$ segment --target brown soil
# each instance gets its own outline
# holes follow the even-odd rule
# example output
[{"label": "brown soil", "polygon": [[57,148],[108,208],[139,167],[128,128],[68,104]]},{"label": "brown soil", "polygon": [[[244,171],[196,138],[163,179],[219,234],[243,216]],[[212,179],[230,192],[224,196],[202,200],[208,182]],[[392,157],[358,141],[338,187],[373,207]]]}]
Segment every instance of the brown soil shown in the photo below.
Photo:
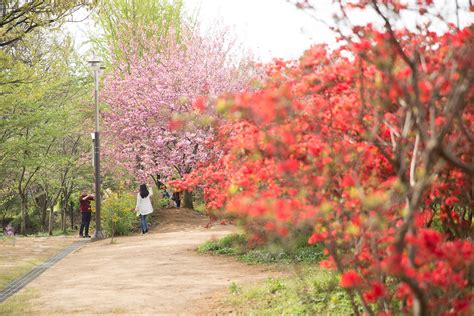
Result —
[{"label": "brown soil", "polygon": [[261,266],[251,266],[240,263],[231,258],[202,255],[195,252],[195,248],[204,241],[231,233],[236,227],[217,225],[209,229],[201,227],[208,222],[206,218],[195,212],[182,209],[166,209],[159,212],[152,220],[160,224],[152,228],[148,234],[117,238],[114,244],[110,244],[110,239],[88,244],[70,255],[45,272],[22,291],[32,291],[38,294],[30,301],[35,314],[67,315],[72,314],[114,314],[147,315],[205,314],[213,312],[206,307],[215,305],[216,293],[226,293],[230,284],[234,281],[238,284],[254,282],[280,273]]}]

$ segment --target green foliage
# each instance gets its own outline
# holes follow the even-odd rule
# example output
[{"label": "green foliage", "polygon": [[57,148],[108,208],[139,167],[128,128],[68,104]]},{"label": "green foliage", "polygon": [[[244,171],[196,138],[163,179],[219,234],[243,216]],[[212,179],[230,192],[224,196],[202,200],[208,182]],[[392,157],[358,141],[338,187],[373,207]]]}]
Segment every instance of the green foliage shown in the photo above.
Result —
[{"label": "green foliage", "polygon": [[[91,90],[89,84],[84,77],[79,56],[75,53],[72,39],[52,30],[48,31],[31,31],[13,46],[0,51],[0,127],[2,134],[0,141],[0,177],[4,180],[0,184],[0,201],[8,202],[12,196],[18,197],[15,207],[16,211],[22,210],[21,231],[26,234],[26,215],[36,203],[36,197],[43,195],[47,201],[37,208],[50,208],[75,187],[73,183],[82,167],[78,162],[81,154],[90,148],[81,138],[84,123],[89,112],[85,105],[85,98]],[[42,228],[43,222],[37,217],[31,222],[36,230]],[[42,212],[36,212],[40,217]]]},{"label": "green foliage", "polygon": [[2,0],[0,8],[0,47],[11,45],[22,39],[25,35],[39,28],[46,27],[52,24],[56,24],[63,22],[64,18],[80,8],[92,6],[97,1],[69,0],[54,1],[34,0],[25,1],[11,0]]},{"label": "green foliage", "polygon": [[241,293],[242,289],[237,283],[233,282],[231,282],[231,284],[229,286],[229,290],[231,294],[237,294]]},{"label": "green foliage", "polygon": [[194,206],[194,210],[195,210],[203,214],[206,214],[206,204],[202,202],[198,203],[195,203]]},{"label": "green foliage", "polygon": [[199,187],[193,189],[193,198],[194,210],[204,214],[207,214],[206,206],[206,202],[205,202],[203,189]]},{"label": "green foliage", "polygon": [[171,200],[167,198],[159,198],[157,202],[157,206],[160,208],[164,208],[170,206]]},{"label": "green foliage", "polygon": [[135,199],[133,195],[125,193],[111,193],[109,197],[104,200],[102,204],[102,221],[103,227],[108,236],[112,236],[114,229],[114,235],[128,235],[132,230],[133,225],[137,221],[135,211],[134,213]]},{"label": "green foliage", "polygon": [[[152,205],[155,208],[153,209],[161,208],[165,208],[170,206],[172,202],[170,199],[166,198],[163,197],[162,192],[161,190],[157,190],[157,192],[156,193],[152,195],[151,199]],[[155,190],[155,188],[152,189]]]},{"label": "green foliage", "polygon": [[[175,32],[177,41],[179,40],[182,21],[183,19],[183,0],[101,0],[98,12],[95,18],[104,33],[101,37],[94,40],[95,45],[105,59],[109,70],[115,66],[110,63],[109,52],[114,56],[115,60],[127,61],[131,50],[143,51],[144,43],[151,40],[158,41],[172,30]],[[125,42],[132,44],[125,48],[122,44],[124,36],[129,39]],[[135,31],[142,28],[145,32],[145,38],[137,35],[142,33]],[[158,48],[164,43],[159,43]]]},{"label": "green foliage", "polygon": [[240,234],[231,234],[220,239],[208,241],[198,246],[197,251],[201,253],[209,253],[219,255],[237,256],[239,260],[249,264],[272,263],[311,263],[318,262],[324,258],[324,254],[319,246],[312,246],[305,244],[299,244],[293,247],[282,247],[282,245],[272,244],[258,247],[253,249],[248,246],[248,242],[244,235]]},{"label": "green foliage", "polygon": [[227,303],[231,305],[234,311],[238,314],[265,315],[349,315],[353,313],[349,297],[346,292],[339,287],[337,274],[331,271],[314,268],[307,268],[299,272],[294,276],[286,278],[269,278],[265,281],[253,286],[240,287],[236,284],[231,284],[229,290],[231,294],[227,299]]},{"label": "green foliage", "polygon": [[282,249],[275,249],[267,248],[251,250],[240,256],[241,260],[248,263],[309,263],[318,262],[325,257],[320,248],[315,246],[306,246],[295,249],[294,252],[286,252]]},{"label": "green foliage", "polygon": [[58,236],[64,236],[73,235],[73,236],[77,235],[77,230],[71,229],[66,229],[66,231],[64,231],[60,229],[55,229],[52,231],[52,235],[48,235],[50,234],[47,232],[38,232],[33,235],[36,237],[41,237]]},{"label": "green foliage", "polygon": [[201,253],[210,253],[218,255],[239,255],[245,252],[244,252],[246,241],[245,236],[241,234],[231,234],[220,239],[208,241],[198,246],[197,251]]}]

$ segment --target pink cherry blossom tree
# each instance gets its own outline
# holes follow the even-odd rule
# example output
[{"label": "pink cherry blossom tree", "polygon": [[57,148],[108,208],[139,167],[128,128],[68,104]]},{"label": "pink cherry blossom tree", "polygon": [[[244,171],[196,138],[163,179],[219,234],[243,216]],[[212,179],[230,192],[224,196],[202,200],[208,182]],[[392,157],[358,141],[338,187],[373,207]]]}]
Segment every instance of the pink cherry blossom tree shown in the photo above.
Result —
[{"label": "pink cherry blossom tree", "polygon": [[[191,171],[197,163],[206,159],[210,149],[204,145],[213,132],[212,126],[204,123],[206,117],[214,115],[212,108],[205,106],[225,92],[234,92],[243,88],[248,80],[247,72],[243,70],[241,57],[237,55],[233,49],[235,42],[229,40],[228,32],[214,32],[212,36],[202,36],[196,30],[181,30],[178,41],[175,33],[169,32],[164,38],[146,42],[148,47],[137,49],[134,54],[133,43],[126,43],[126,36],[122,44],[129,52],[127,62],[118,61],[114,71],[107,76],[104,85],[103,96],[108,108],[103,114],[104,126],[104,143],[106,159],[114,164],[122,167],[142,182],[151,176],[158,185],[158,179],[168,180],[174,178],[180,178]],[[176,129],[182,117],[186,117],[186,126]],[[194,107],[197,102],[199,111]]]}]

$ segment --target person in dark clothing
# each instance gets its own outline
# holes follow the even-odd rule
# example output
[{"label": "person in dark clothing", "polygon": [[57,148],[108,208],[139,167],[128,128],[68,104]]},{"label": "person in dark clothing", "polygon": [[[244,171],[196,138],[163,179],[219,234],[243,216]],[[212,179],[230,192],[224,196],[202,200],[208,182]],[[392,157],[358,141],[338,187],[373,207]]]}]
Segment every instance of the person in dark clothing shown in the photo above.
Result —
[{"label": "person in dark clothing", "polygon": [[80,229],[79,234],[80,237],[86,238],[90,238],[89,233],[89,226],[91,218],[91,201],[94,200],[94,195],[90,194],[89,193],[88,195],[86,191],[83,191],[80,197],[80,209],[82,217]]},{"label": "person in dark clothing", "polygon": [[179,208],[180,208],[181,201],[180,196],[180,192],[182,191],[178,190],[176,190],[173,192],[172,199],[176,204],[176,207]]}]

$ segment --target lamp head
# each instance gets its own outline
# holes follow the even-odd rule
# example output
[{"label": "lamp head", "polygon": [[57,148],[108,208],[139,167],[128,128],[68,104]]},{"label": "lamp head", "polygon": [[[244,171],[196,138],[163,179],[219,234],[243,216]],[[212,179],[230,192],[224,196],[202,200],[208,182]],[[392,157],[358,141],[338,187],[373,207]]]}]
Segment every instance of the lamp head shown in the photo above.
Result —
[{"label": "lamp head", "polygon": [[92,71],[99,71],[100,69],[101,59],[94,54],[93,56],[88,62],[90,65]]}]

